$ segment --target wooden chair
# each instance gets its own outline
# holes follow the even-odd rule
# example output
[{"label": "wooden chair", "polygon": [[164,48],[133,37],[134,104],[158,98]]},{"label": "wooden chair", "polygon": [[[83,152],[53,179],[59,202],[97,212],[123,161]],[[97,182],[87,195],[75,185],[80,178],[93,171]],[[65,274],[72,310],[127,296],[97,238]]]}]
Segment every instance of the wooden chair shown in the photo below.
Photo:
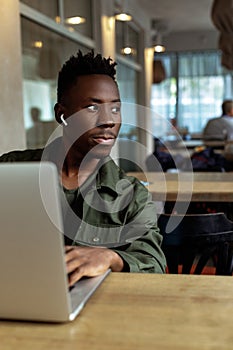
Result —
[{"label": "wooden chair", "polygon": [[163,238],[162,248],[165,254],[169,273],[178,273],[178,266],[182,264],[182,274],[189,274],[194,264],[195,264],[194,274],[201,274],[204,268],[211,258],[216,269],[215,272],[216,275],[232,275],[233,263],[233,256],[232,252],[233,242],[233,222],[228,219],[224,213],[212,213],[210,214],[188,214],[186,215],[162,214],[158,217],[158,225]]}]

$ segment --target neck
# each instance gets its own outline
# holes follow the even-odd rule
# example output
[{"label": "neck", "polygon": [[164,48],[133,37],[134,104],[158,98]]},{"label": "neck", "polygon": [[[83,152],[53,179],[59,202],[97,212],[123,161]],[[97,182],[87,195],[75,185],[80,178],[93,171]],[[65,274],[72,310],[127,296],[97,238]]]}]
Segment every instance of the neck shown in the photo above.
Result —
[{"label": "neck", "polygon": [[77,152],[73,152],[71,147],[66,156],[63,164],[60,171],[61,179],[63,186],[68,189],[74,189],[81,186],[86,180],[96,169],[100,160],[100,159],[89,157],[80,157]]}]

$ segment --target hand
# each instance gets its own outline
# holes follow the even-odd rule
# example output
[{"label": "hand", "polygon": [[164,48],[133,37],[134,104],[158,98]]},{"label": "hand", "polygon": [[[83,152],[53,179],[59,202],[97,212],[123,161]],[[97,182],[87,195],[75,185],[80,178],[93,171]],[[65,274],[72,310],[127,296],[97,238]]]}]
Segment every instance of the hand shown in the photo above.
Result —
[{"label": "hand", "polygon": [[69,284],[70,286],[77,282],[81,277],[86,276],[91,277],[99,275],[105,272],[110,268],[113,272],[118,272],[122,271],[124,265],[123,261],[119,255],[115,252],[111,250],[106,248],[93,247],[67,246],[65,246],[66,255],[65,259],[67,268],[67,272],[69,275]]}]

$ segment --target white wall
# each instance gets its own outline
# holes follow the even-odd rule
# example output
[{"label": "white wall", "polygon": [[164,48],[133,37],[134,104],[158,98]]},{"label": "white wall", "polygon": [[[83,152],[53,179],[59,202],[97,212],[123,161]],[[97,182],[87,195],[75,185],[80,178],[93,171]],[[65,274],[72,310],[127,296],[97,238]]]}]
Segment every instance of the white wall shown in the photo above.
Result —
[{"label": "white wall", "polygon": [[166,47],[168,51],[178,51],[201,50],[209,50],[218,48],[218,42],[219,34],[217,30],[211,31],[206,31],[184,32],[179,32],[169,33],[163,36],[163,43]]},{"label": "white wall", "polygon": [[0,134],[0,154],[13,149],[20,148],[24,148],[26,143],[23,116],[22,89],[22,75],[21,52],[20,27],[19,6],[18,0],[1,0],[0,13],[0,41],[1,45],[0,50],[0,80],[1,84],[0,103],[0,119],[1,123]]}]

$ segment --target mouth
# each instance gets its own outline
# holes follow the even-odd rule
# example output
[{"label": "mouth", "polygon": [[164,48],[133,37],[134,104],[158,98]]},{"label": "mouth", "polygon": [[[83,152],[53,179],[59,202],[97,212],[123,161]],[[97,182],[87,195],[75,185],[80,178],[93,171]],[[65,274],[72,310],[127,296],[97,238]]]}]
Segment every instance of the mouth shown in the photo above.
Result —
[{"label": "mouth", "polygon": [[116,139],[115,135],[109,134],[103,134],[99,135],[94,135],[93,138],[94,142],[98,144],[102,144],[111,145],[115,142],[115,137]]}]

